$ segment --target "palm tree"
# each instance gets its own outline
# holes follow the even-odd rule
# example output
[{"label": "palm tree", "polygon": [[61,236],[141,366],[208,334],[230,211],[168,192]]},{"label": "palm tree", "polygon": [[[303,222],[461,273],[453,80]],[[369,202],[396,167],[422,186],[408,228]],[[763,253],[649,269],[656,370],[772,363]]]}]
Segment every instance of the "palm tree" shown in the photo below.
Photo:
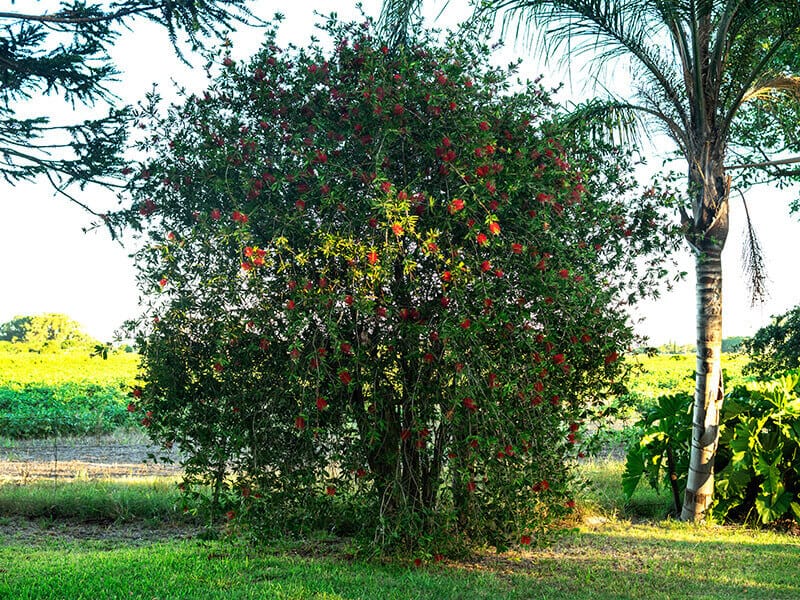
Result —
[{"label": "palm tree", "polygon": [[[642,117],[643,122],[659,126],[674,141],[687,166],[687,198],[680,210],[683,232],[696,258],[696,301],[697,355],[691,455],[687,486],[681,517],[685,520],[702,520],[711,504],[713,492],[713,468],[719,434],[719,415],[723,400],[723,380],[721,366],[722,314],[722,252],[728,233],[729,201],[735,168],[768,168],[799,160],[770,161],[768,156],[744,165],[728,165],[731,156],[763,156],[763,147],[747,147],[748,142],[765,142],[773,150],[780,144],[742,125],[743,106],[751,100],[781,104],[800,101],[800,68],[791,47],[800,47],[800,2],[790,0],[484,0],[475,13],[502,18],[503,33],[511,31],[530,40],[547,54],[561,50],[566,59],[587,54],[594,67],[608,66],[611,61],[625,57],[630,63],[636,88],[629,98],[591,103],[583,107],[583,116],[611,111]],[[401,41],[422,0],[384,0],[382,19],[384,32]]]}]

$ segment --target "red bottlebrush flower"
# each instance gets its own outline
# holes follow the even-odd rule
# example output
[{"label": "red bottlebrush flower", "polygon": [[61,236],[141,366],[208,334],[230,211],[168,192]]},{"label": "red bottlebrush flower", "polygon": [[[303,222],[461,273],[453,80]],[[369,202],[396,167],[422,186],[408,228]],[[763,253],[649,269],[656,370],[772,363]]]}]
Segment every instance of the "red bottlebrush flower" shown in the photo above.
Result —
[{"label": "red bottlebrush flower", "polygon": [[569,425],[569,430],[572,432],[577,432],[579,429],[579,424],[574,422]]},{"label": "red bottlebrush flower", "polygon": [[489,231],[494,235],[499,235],[501,230],[500,224],[498,222],[494,221],[489,224]]},{"label": "red bottlebrush flower", "polygon": [[242,270],[246,271],[250,271],[252,268],[252,264],[247,262],[242,262],[241,265],[240,264]]},{"label": "red bottlebrush flower", "polygon": [[259,348],[264,351],[268,350],[270,346],[270,342],[266,338],[262,338],[259,342]]},{"label": "red bottlebrush flower", "polygon": [[247,223],[249,219],[247,215],[238,211],[233,211],[232,216],[232,220],[235,222],[239,222],[243,224]]},{"label": "red bottlebrush flower", "polygon": [[457,458],[458,454],[454,452],[450,452],[447,454],[447,458],[449,459],[453,459]]},{"label": "red bottlebrush flower", "polygon": [[290,351],[290,355],[293,360],[295,360],[299,359],[300,355],[300,354],[299,350],[295,348]]},{"label": "red bottlebrush flower", "polygon": [[354,300],[353,296],[351,295],[346,295],[344,301],[347,306],[351,306],[353,304]]},{"label": "red bottlebrush flower", "polygon": [[250,488],[245,486],[241,488],[241,492],[242,496],[246,498],[250,496],[251,495],[251,491]]},{"label": "red bottlebrush flower", "polygon": [[541,484],[541,488],[544,492],[545,491],[549,489],[549,482],[546,480],[542,480]]},{"label": "red bottlebrush flower", "polygon": [[334,496],[335,495],[337,490],[335,486],[326,486],[326,494],[330,496]]},{"label": "red bottlebrush flower", "polygon": [[441,306],[446,308],[449,306],[450,302],[450,298],[443,296],[440,300],[440,302]]},{"label": "red bottlebrush flower", "polygon": [[451,149],[443,153],[442,157],[442,161],[445,162],[453,162],[456,158],[456,152]]},{"label": "red bottlebrush flower", "polygon": [[473,412],[473,413],[477,411],[477,407],[475,404],[473,399],[469,397],[465,397],[462,402],[463,406],[471,412]]},{"label": "red bottlebrush flower", "polygon": [[562,353],[557,353],[559,354],[555,354],[552,358],[553,363],[557,365],[565,362],[565,355]]},{"label": "red bottlebrush flower", "polygon": [[364,468],[358,468],[355,473],[358,478],[363,478],[365,475],[366,477],[367,472]]},{"label": "red bottlebrush flower", "polygon": [[294,423],[295,427],[296,428],[300,430],[304,429],[306,424],[305,421],[304,417],[301,416],[297,416]]},{"label": "red bottlebrush flower", "polygon": [[414,566],[417,567],[421,567],[422,565],[422,559],[418,558],[415,558],[413,562]]},{"label": "red bottlebrush flower", "polygon": [[429,242],[427,247],[429,252],[437,252],[438,250],[439,249],[437,244],[433,242]]},{"label": "red bottlebrush flower", "polygon": [[379,258],[378,254],[376,251],[372,250],[372,251],[368,252],[367,257],[369,264],[374,265],[378,262]]},{"label": "red bottlebrush flower", "polygon": [[317,409],[321,411],[328,407],[328,403],[324,398],[320,397],[319,396],[316,400],[316,405]]},{"label": "red bottlebrush flower", "polygon": [[347,355],[351,354],[352,350],[352,348],[350,344],[346,342],[342,342],[340,346],[340,349],[342,353]]},{"label": "red bottlebrush flower", "polygon": [[530,545],[532,541],[532,540],[531,536],[527,535],[523,535],[520,539],[520,544],[523,545]]},{"label": "red bottlebrush flower", "polygon": [[133,397],[137,398],[141,398],[142,394],[142,392],[141,388],[137,387],[134,387],[132,393]]},{"label": "red bottlebrush flower", "polygon": [[494,373],[489,373],[488,378],[488,387],[490,388],[494,388],[499,387],[498,376]]},{"label": "red bottlebrush flower", "polygon": [[213,366],[214,370],[218,372],[222,372],[224,369],[223,365],[219,362],[215,362]]},{"label": "red bottlebrush flower", "polygon": [[471,326],[471,322],[470,319],[466,318],[460,323],[460,327],[463,329],[467,329]]},{"label": "red bottlebrush flower", "polygon": [[501,278],[504,276],[504,271],[501,269],[496,269],[494,273],[496,277]]},{"label": "red bottlebrush flower", "polygon": [[553,395],[551,398],[550,403],[554,406],[558,406],[560,399],[558,395]]},{"label": "red bottlebrush flower", "polygon": [[449,214],[454,214],[459,211],[464,210],[465,204],[463,200],[459,198],[454,198],[450,203],[448,207]]},{"label": "red bottlebrush flower", "polygon": [[569,278],[569,271],[566,269],[561,269],[558,273],[561,278],[565,278],[563,279]]},{"label": "red bottlebrush flower", "polygon": [[467,490],[470,494],[471,493],[475,492],[477,486],[474,480],[470,480],[467,484]]},{"label": "red bottlebrush flower", "polygon": [[477,243],[480,245],[485,245],[488,241],[488,237],[483,233],[481,232],[477,234],[476,239]]},{"label": "red bottlebrush flower", "polygon": [[446,271],[441,275],[442,280],[446,282],[450,282],[452,279],[452,275],[450,271]]},{"label": "red bottlebrush flower", "polygon": [[490,125],[486,121],[482,121],[479,123],[479,127],[482,131],[486,131],[490,129]]},{"label": "red bottlebrush flower", "polygon": [[248,257],[252,257],[253,255],[253,248],[249,246],[246,246],[244,250],[244,256]]},{"label": "red bottlebrush flower", "polygon": [[225,515],[227,520],[230,521],[234,519],[236,515],[235,511],[232,510],[225,513],[227,514]]},{"label": "red bottlebrush flower", "polygon": [[492,299],[488,298],[487,297],[484,301],[484,306],[487,310],[491,308],[493,306],[493,302]]},{"label": "red bottlebrush flower", "polygon": [[405,441],[409,439],[411,436],[411,431],[408,429],[403,429],[401,432],[400,436],[401,440]]},{"label": "red bottlebrush flower", "polygon": [[348,385],[352,380],[351,376],[348,371],[341,371],[339,374],[339,378],[343,385]]},{"label": "red bottlebrush flower", "polygon": [[221,217],[221,213],[219,209],[212,209],[210,212],[210,218],[215,221],[219,221]]},{"label": "red bottlebrush flower", "polygon": [[299,199],[295,202],[295,206],[297,210],[301,212],[305,209],[306,205],[305,201],[301,199]]},{"label": "red bottlebrush flower", "polygon": [[137,408],[137,406],[132,402],[127,405],[127,411],[133,413],[131,412],[136,412]]},{"label": "red bottlebrush flower", "polygon": [[287,306],[286,304],[288,310],[293,310],[295,307],[296,306],[295,301],[290,299],[289,301],[288,299]]},{"label": "red bottlebrush flower", "polygon": [[491,270],[492,268],[491,264],[488,260],[484,260],[481,264],[481,269],[483,272],[487,272]]},{"label": "red bottlebrush flower", "polygon": [[387,315],[387,310],[386,308],[382,306],[378,306],[376,309],[376,315],[379,317],[385,318]]},{"label": "red bottlebrush flower", "polygon": [[434,562],[438,563],[444,560],[444,556],[442,554],[436,553],[438,554],[434,554]]},{"label": "red bottlebrush flower", "polygon": [[464,365],[463,363],[457,362],[454,366],[455,370],[457,373],[461,373],[463,371]]},{"label": "red bottlebrush flower", "polygon": [[576,442],[576,438],[575,433],[569,433],[567,437],[569,443],[571,444],[575,444]]},{"label": "red bottlebrush flower", "polygon": [[539,395],[535,395],[532,399],[531,401],[531,405],[533,406],[537,406],[541,404],[543,402],[543,398]]},{"label": "red bottlebrush flower", "polygon": [[471,448],[476,449],[479,447],[479,441],[476,439],[472,439],[471,441],[470,439],[469,445]]},{"label": "red bottlebrush flower", "polygon": [[619,354],[615,351],[606,356],[604,360],[605,364],[608,365],[614,362],[619,358]]},{"label": "red bottlebrush flower", "polygon": [[570,499],[565,502],[565,506],[568,508],[573,509],[575,508],[575,501]]},{"label": "red bottlebrush flower", "polygon": [[523,248],[522,244],[518,243],[513,243],[511,246],[512,253],[517,254],[521,254],[523,249]]},{"label": "red bottlebrush flower", "polygon": [[497,452],[496,457],[499,460],[501,460],[506,457],[506,455],[502,450]]},{"label": "red bottlebrush flower", "polygon": [[433,354],[431,353],[426,353],[423,357],[424,362],[429,364],[434,362],[435,358]]},{"label": "red bottlebrush flower", "polygon": [[514,452],[513,447],[510,443],[504,447],[504,452],[506,456],[513,457],[515,453]]},{"label": "red bottlebrush flower", "polygon": [[393,108],[393,113],[397,116],[399,116],[403,114],[405,109],[404,108],[402,104],[396,103]]},{"label": "red bottlebrush flower", "polygon": [[487,165],[483,165],[481,166],[476,168],[475,173],[476,177],[481,178],[488,176],[489,172],[489,166]]},{"label": "red bottlebrush flower", "polygon": [[382,192],[387,194],[391,191],[392,185],[389,181],[385,181],[380,184],[380,188]]},{"label": "red bottlebrush flower", "polygon": [[159,284],[162,288],[165,287],[168,282],[169,281],[165,278],[161,278],[159,281]]},{"label": "red bottlebrush flower", "polygon": [[487,190],[490,194],[494,194],[496,191],[496,187],[493,182],[489,181],[490,182],[487,182],[485,186]]}]

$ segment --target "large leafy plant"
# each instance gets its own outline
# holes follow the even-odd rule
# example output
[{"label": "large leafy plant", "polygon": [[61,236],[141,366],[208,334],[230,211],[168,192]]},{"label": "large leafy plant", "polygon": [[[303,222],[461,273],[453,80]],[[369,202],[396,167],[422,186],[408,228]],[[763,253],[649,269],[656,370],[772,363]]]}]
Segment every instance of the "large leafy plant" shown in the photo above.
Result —
[{"label": "large leafy plant", "polygon": [[224,56],[222,72],[203,96],[190,96],[163,116],[151,108],[141,115],[151,159],[136,167],[135,196],[148,241],[138,256],[142,289],[151,304],[138,329],[148,381],[137,406],[155,439],[179,443],[186,454],[187,490],[196,482],[213,482],[216,503],[236,503],[238,516],[277,515],[280,528],[299,532],[320,523],[309,515],[333,514],[319,507],[351,497],[362,498],[364,512],[355,521],[377,544],[440,549],[455,540],[485,541],[500,547],[515,539],[525,542],[572,507],[569,463],[580,445],[582,425],[602,411],[622,372],[618,357],[632,338],[623,305],[656,288],[667,235],[656,228],[662,195],[653,189],[635,196],[626,152],[593,144],[580,130],[560,131],[556,109],[542,86],[530,83],[511,94],[507,71],[490,67],[487,48],[462,37],[439,45],[425,33],[404,48],[390,50],[372,37],[371,24],[343,25],[327,24],[334,48],[279,49],[271,33],[261,52],[244,65]]},{"label": "large leafy plant", "polygon": [[760,521],[765,524],[791,515],[800,521],[800,395],[800,371],[791,371],[768,382],[748,384],[737,388],[728,396],[720,437],[720,451],[716,466],[720,468],[716,488],[718,499],[715,511],[721,516],[748,518],[754,510]]},{"label": "large leafy plant", "polygon": [[635,427],[641,430],[641,437],[627,449],[625,470],[622,479],[624,493],[630,499],[644,476],[652,488],[658,490],[668,486],[672,494],[675,514],[679,514],[681,509],[681,497],[686,485],[689,456],[689,438],[691,430],[691,407],[692,397],[687,393],[659,396],[656,404],[645,409]]}]

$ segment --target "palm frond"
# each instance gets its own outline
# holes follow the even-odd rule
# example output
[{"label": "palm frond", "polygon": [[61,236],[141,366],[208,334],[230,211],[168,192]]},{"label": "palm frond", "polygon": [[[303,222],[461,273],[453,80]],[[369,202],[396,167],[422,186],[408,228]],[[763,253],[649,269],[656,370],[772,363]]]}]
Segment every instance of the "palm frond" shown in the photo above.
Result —
[{"label": "palm frond", "polygon": [[412,24],[418,22],[421,16],[422,0],[384,0],[382,6],[378,24],[378,30],[389,45],[393,46],[402,45],[408,38]]},{"label": "palm frond", "polygon": [[762,100],[772,100],[782,96],[791,98],[800,101],[800,77],[794,76],[779,76],[775,77],[765,77],[756,82],[744,95],[742,102],[747,102],[755,99]]},{"label": "palm frond", "polygon": [[563,60],[571,60],[580,55],[589,55],[591,68],[600,69],[618,59],[629,56],[637,67],[637,77],[646,77],[664,90],[664,97],[668,99],[672,106],[670,111],[686,130],[689,125],[689,114],[682,102],[681,88],[683,81],[680,56],[672,42],[672,35],[660,17],[666,10],[662,2],[651,0],[640,1],[626,0],[486,0],[477,11],[500,17],[503,34],[509,34],[541,49],[545,57],[554,57],[561,49]]},{"label": "palm frond", "polygon": [[746,217],[745,228],[745,233],[742,251],[743,270],[751,298],[751,306],[765,302],[769,296],[768,289],[768,279],[762,247],[755,231],[744,195],[741,195]]}]

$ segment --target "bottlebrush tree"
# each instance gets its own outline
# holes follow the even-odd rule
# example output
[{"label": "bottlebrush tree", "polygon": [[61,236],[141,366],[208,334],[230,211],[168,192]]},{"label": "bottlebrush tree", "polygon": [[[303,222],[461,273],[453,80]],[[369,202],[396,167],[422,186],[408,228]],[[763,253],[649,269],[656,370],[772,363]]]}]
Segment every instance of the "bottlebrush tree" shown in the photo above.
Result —
[{"label": "bottlebrush tree", "polygon": [[669,233],[655,228],[662,193],[634,194],[627,153],[591,144],[581,132],[558,133],[557,110],[542,87],[532,83],[520,91],[509,91],[509,72],[489,66],[488,49],[463,38],[440,45],[424,32],[414,43],[391,51],[372,36],[370,23],[326,25],[334,48],[278,49],[272,32],[255,58],[241,64],[223,55],[220,74],[202,96],[189,96],[163,114],[146,109],[148,160],[136,168],[135,201],[149,243],[138,253],[142,290],[150,304],[138,327],[147,381],[136,404],[156,441],[179,444],[186,455],[187,483],[214,481],[216,501],[239,506],[230,516],[274,515],[286,527],[302,527],[302,515],[349,498],[363,498],[360,524],[379,545],[419,544],[434,552],[446,539],[528,544],[544,525],[572,510],[570,462],[578,454],[585,423],[603,412],[621,371],[619,357],[632,338],[624,306],[655,286]]}]

